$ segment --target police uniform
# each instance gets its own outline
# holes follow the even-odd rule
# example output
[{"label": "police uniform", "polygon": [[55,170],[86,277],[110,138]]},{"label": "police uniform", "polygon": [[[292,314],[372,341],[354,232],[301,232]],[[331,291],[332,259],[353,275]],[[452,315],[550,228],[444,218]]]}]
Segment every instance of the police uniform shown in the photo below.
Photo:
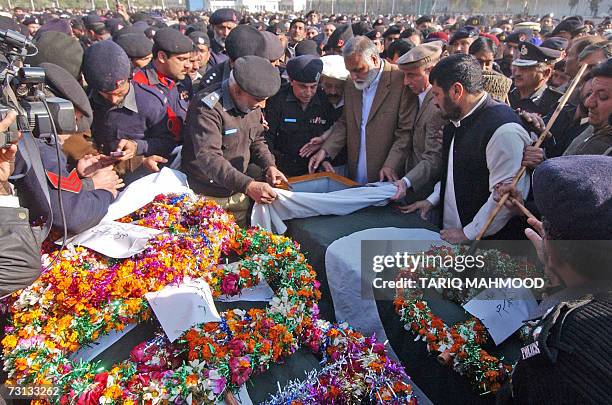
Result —
[{"label": "police uniform", "polygon": [[[223,207],[233,212],[238,223],[245,225],[249,200],[246,194],[247,186],[254,180],[246,174],[248,165],[252,161],[265,170],[275,164],[274,158],[265,142],[260,108],[244,113],[237,108],[229,92],[229,81],[225,81],[218,85],[198,93],[191,102],[185,127],[182,154],[182,169],[186,173],[191,188],[196,192],[216,199]],[[234,75],[237,84],[246,92],[257,98],[266,98],[278,91],[280,84],[280,80],[273,66],[265,59],[255,56],[247,56],[236,61]]]},{"label": "police uniform", "polygon": [[299,150],[313,138],[319,136],[333,124],[336,115],[335,110],[330,104],[322,90],[318,91],[304,110],[294,94],[291,85],[288,83],[283,85],[278,93],[267,102],[265,114],[269,129],[266,133],[266,138],[276,158],[278,168],[287,176],[296,176],[308,174],[308,158],[299,157]]},{"label": "police uniform", "polygon": [[[163,92],[167,101],[166,108],[171,130],[174,137],[178,139],[181,133],[183,123],[185,119],[190,97],[191,87],[184,84],[180,86],[172,79],[163,75],[155,68],[154,61],[144,68],[137,71],[133,76],[133,80],[141,85],[154,87]],[[175,30],[167,28],[157,31],[154,38],[155,44],[160,50],[171,53],[178,54],[190,52],[195,48],[192,40]]]},{"label": "police uniform", "polygon": [[[227,60],[228,58],[225,46],[218,43],[214,38],[214,31],[208,36],[210,37],[211,51],[210,58],[208,62],[209,67],[211,68],[218,64],[220,64]],[[225,22],[231,22],[238,23],[238,16],[235,10],[227,8],[223,8],[215,11],[211,16],[209,22],[212,26],[221,24]]]},{"label": "police uniform", "polygon": [[94,113],[92,128],[94,140],[101,149],[103,153],[108,154],[116,149],[120,139],[129,139],[135,141],[137,145],[136,155],[142,155],[146,156],[157,155],[167,158],[179,140],[171,131],[172,124],[168,119],[165,105],[167,101],[164,94],[155,88],[140,85],[136,83],[130,83],[130,90],[120,105],[112,106],[95,91],[90,98]]},{"label": "police uniform", "polygon": [[[552,112],[555,108],[558,101],[562,94],[551,88],[545,84],[528,97],[522,99],[518,87],[511,90],[508,96],[511,106],[515,109],[519,109],[529,112],[537,113],[541,115],[546,115]],[[513,61],[512,65],[519,68],[535,66],[540,63],[553,63],[562,56],[561,52],[554,49],[543,47],[539,47],[529,42],[520,42],[519,47],[520,57]]]},{"label": "police uniform", "polygon": [[[77,234],[97,224],[106,215],[109,205],[115,199],[109,191],[100,189],[94,190],[92,179],[80,179],[75,168],[71,170],[67,167],[66,157],[60,149],[60,159],[58,163],[55,143],[52,137],[42,137],[34,140],[38,146],[47,183],[42,186],[48,187],[53,218],[52,227],[63,232],[63,225],[57,188],[61,185],[62,205],[65,213],[66,227],[69,234]],[[45,195],[41,189],[34,170],[29,170],[20,152],[16,156],[13,178],[17,177],[15,184],[21,205],[30,211],[30,220],[37,221],[42,218],[46,219],[49,214],[49,208]],[[58,168],[61,179],[58,179]]]}]

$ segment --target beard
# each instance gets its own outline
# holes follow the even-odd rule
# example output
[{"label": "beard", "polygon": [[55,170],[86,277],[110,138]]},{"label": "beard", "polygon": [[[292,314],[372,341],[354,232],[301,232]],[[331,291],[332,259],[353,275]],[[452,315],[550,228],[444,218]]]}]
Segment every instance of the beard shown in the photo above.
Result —
[{"label": "beard", "polygon": [[445,95],[443,104],[440,106],[441,114],[442,118],[455,121],[459,120],[461,117],[461,109],[458,104],[454,104],[448,95]]},{"label": "beard", "polygon": [[363,90],[369,87],[375,79],[378,73],[378,69],[377,69],[373,66],[371,66],[367,76],[366,79],[358,81],[354,81],[354,85],[357,90]]},{"label": "beard", "polygon": [[221,47],[225,48],[225,38],[220,37],[215,31],[214,35],[214,39]]}]

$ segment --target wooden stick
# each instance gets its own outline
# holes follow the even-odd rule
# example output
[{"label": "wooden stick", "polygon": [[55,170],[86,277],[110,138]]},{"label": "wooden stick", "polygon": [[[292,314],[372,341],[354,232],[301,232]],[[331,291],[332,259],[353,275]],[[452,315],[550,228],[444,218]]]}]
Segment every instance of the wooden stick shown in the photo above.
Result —
[{"label": "wooden stick", "polygon": [[526,207],[513,197],[509,197],[510,202],[512,203],[519,208],[524,215],[528,217],[528,218],[537,219]]},{"label": "wooden stick", "polygon": [[[544,130],[534,145],[536,148],[540,147],[543,142],[547,137],[552,126],[555,122],[566,103],[580,80],[588,65],[583,64],[570,85],[567,91],[560,100],[554,112]],[[507,200],[510,194],[508,192],[500,199],[495,208],[489,216],[487,221],[482,229],[476,238],[476,240],[481,240],[487,230]],[[518,182],[525,173],[527,167],[521,165],[521,167],[513,179],[511,186],[515,187]]]}]

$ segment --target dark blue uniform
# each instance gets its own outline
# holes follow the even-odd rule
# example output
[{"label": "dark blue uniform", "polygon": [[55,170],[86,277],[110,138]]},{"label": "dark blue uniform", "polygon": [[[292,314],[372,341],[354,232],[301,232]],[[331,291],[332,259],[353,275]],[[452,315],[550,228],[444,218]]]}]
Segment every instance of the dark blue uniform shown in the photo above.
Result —
[{"label": "dark blue uniform", "polygon": [[550,89],[550,87],[546,85],[539,89],[527,98],[521,98],[520,94],[517,88],[512,89],[508,94],[509,102],[513,109],[520,109],[528,112],[537,113],[544,116],[553,112],[562,94],[554,90]]},{"label": "dark blue uniform", "polygon": [[[69,172],[66,161],[66,157],[60,149],[60,160],[58,165],[55,145],[52,139],[36,139],[35,142],[39,149],[43,166],[48,181],[42,185],[48,187],[53,218],[53,227],[58,230],[63,231],[62,217],[59,207],[57,184],[60,183],[62,188],[62,203],[65,214],[66,226],[69,234],[77,234],[93,226],[97,225],[106,214],[110,204],[114,199],[113,195],[107,190],[94,190],[92,181],[88,179],[80,180],[75,169]],[[48,216],[48,204],[33,169],[28,170],[22,155],[18,152],[15,163],[14,177],[21,177],[14,182],[21,206],[29,209],[32,222]],[[58,167],[61,168],[61,181],[57,182]]]},{"label": "dark blue uniform", "polygon": [[209,35],[211,44],[210,51],[210,57],[208,63],[209,68],[214,68],[212,67],[223,63],[230,58],[227,56],[225,48],[218,44],[213,35]]},{"label": "dark blue uniform", "polygon": [[290,84],[285,84],[275,96],[268,100],[265,111],[265,116],[269,126],[266,136],[269,145],[275,156],[278,168],[287,176],[298,176],[308,173],[308,158],[299,157],[299,150],[313,138],[320,135],[332,125],[335,117],[335,111],[322,91],[318,90],[316,94],[304,110],[293,93]]},{"label": "dark blue uniform", "polygon": [[130,91],[120,106],[112,106],[95,92],[91,95],[91,104],[93,108],[94,115],[92,127],[92,132],[94,140],[104,153],[108,154],[116,149],[120,139],[130,139],[135,141],[138,145],[136,154],[145,156],[156,155],[167,157],[176,145],[179,138],[172,131],[174,125],[169,118],[166,106],[167,99],[164,93],[153,87],[142,86],[132,82],[130,86]]},{"label": "dark blue uniform", "polygon": [[160,74],[151,63],[144,68],[137,71],[133,77],[133,81],[144,86],[148,86],[153,87],[161,91],[167,99],[165,103],[170,127],[172,134],[179,140],[183,124],[186,118],[186,113],[189,103],[188,97],[185,97],[184,89],[179,88],[173,80]]}]

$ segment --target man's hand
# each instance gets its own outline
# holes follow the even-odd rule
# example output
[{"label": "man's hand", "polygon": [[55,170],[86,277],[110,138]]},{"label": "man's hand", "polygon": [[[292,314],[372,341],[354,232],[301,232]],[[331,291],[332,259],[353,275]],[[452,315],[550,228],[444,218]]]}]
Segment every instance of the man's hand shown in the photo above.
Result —
[{"label": "man's hand", "polygon": [[545,160],[545,156],[544,149],[531,146],[525,146],[524,150],[523,157],[521,164],[531,169],[534,169]]},{"label": "man's hand", "polygon": [[332,165],[332,163],[326,160],[321,163],[321,165],[322,167],[325,172],[335,173],[335,170]]},{"label": "man's hand", "polygon": [[95,172],[99,170],[112,165],[116,163],[117,159],[103,155],[95,155],[87,154],[77,162],[77,172],[81,178],[89,177],[93,176]]},{"label": "man's hand", "polygon": [[98,170],[92,177],[92,180],[94,185],[94,189],[103,189],[108,191],[112,193],[114,197],[117,197],[118,190],[124,186],[123,180],[116,173],[111,166]]},{"label": "man's hand", "polygon": [[510,194],[504,205],[513,213],[520,216],[521,212],[517,207],[511,200],[511,197],[521,204],[523,204],[523,197],[521,192],[514,187],[511,186],[511,183],[499,183],[494,187],[493,197],[496,202],[499,202],[504,195],[509,193]]},{"label": "man's hand", "polygon": [[288,181],[285,175],[279,170],[275,167],[274,166],[270,166],[266,171],[266,181],[272,186],[277,186],[282,184],[286,184],[289,182]]},{"label": "man's hand", "polygon": [[324,142],[324,138],[320,136],[313,138],[300,149],[299,154],[300,157],[305,158],[309,157],[319,150]]},{"label": "man's hand", "polygon": [[399,200],[405,197],[407,190],[407,186],[406,182],[402,179],[400,179],[394,182],[397,187],[397,191],[395,195],[391,197],[391,200],[395,200],[393,201]]},{"label": "man's hand", "polygon": [[130,20],[130,17],[128,13],[127,12],[125,5],[121,4],[122,3],[117,3],[116,10],[119,15],[127,22]]},{"label": "man's hand", "polygon": [[308,167],[309,171],[310,174],[315,173],[321,163],[325,160],[326,156],[326,151],[322,149],[321,149],[313,155],[310,159]]},{"label": "man's hand", "polygon": [[[0,182],[7,182],[9,178],[12,173],[13,167],[12,162],[14,161],[18,148],[16,143],[5,148],[0,148]],[[16,112],[11,110],[7,115],[0,123],[0,132],[7,131],[15,120],[17,116]],[[21,137],[21,133],[19,136]]]},{"label": "man's hand", "polygon": [[142,163],[145,168],[151,172],[159,172],[160,170],[158,164],[161,163],[166,163],[169,161],[168,160],[160,156],[156,155],[152,155],[147,157],[143,159],[143,163]]},{"label": "man's hand", "polygon": [[440,233],[441,238],[446,241],[453,244],[457,244],[468,241],[467,237],[464,233],[462,229],[442,229]]},{"label": "man's hand", "polygon": [[268,183],[262,182],[252,181],[247,187],[246,194],[253,200],[257,203],[264,204],[269,204],[273,202],[277,197],[276,193],[273,189]]},{"label": "man's hand", "polygon": [[403,206],[399,206],[398,208],[401,212],[406,214],[414,212],[418,210],[420,211],[420,215],[422,219],[426,220],[428,219],[428,215],[431,210],[434,206],[427,200],[421,200],[409,205]]},{"label": "man's hand", "polygon": [[544,130],[546,126],[542,118],[539,114],[535,113],[531,113],[526,111],[519,111],[519,114],[523,121],[530,130],[540,135]]},{"label": "man's hand", "polygon": [[132,158],[136,155],[137,149],[137,144],[135,141],[127,139],[121,139],[118,144],[116,152],[123,152],[123,156],[122,156],[117,160],[123,161],[128,160]]},{"label": "man's hand", "polygon": [[382,168],[379,173],[379,181],[383,182],[386,178],[389,181],[394,182],[398,180],[398,177],[394,169],[389,167],[382,167]]}]

